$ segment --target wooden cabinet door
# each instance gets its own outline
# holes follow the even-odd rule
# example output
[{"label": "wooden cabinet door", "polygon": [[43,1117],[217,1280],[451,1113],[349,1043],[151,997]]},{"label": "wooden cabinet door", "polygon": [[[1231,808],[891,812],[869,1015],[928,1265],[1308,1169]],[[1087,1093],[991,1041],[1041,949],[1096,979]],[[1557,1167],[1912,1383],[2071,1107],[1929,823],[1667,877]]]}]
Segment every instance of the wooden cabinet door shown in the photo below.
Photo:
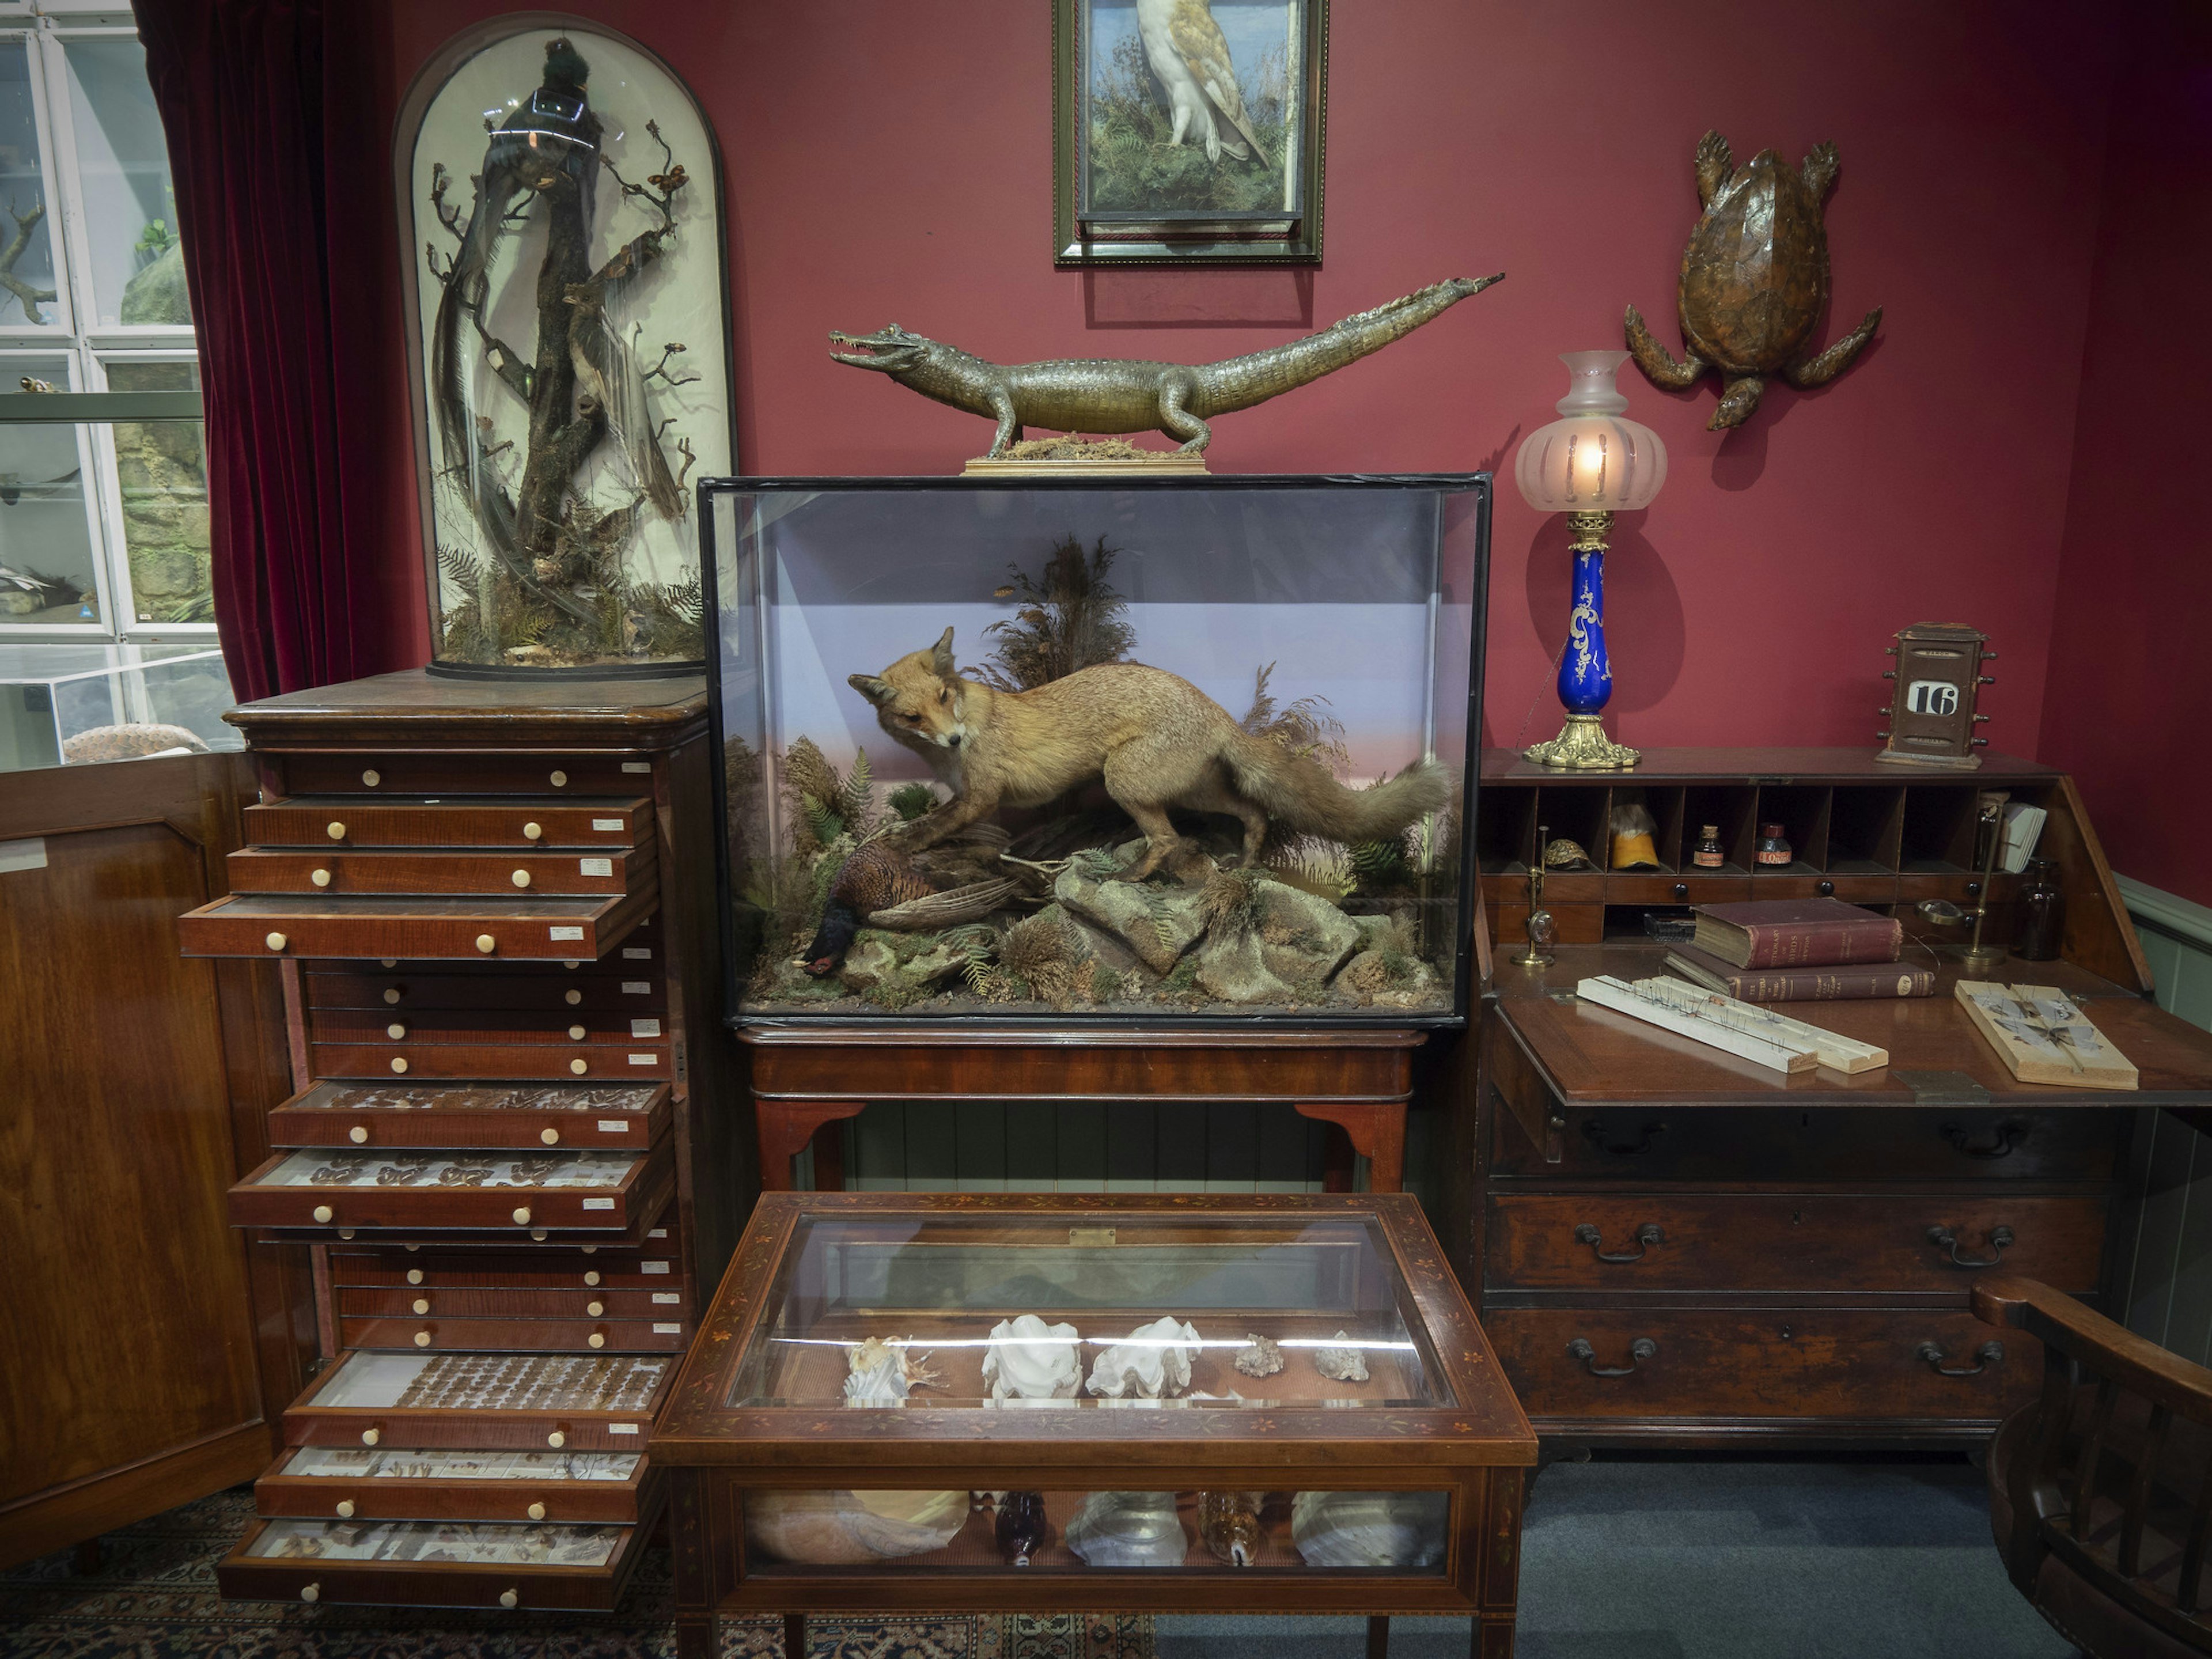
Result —
[{"label": "wooden cabinet door", "polygon": [[281,982],[272,965],[185,959],[178,951],[178,915],[218,896],[251,777],[243,756],[216,754],[21,772],[0,780],[0,1230],[9,1288],[0,1314],[0,1565],[32,1558],[253,1476],[271,1454],[276,1415],[295,1391],[313,1334],[303,1251],[248,1244],[229,1226],[226,1190],[264,1154],[263,1115],[289,1091]]}]

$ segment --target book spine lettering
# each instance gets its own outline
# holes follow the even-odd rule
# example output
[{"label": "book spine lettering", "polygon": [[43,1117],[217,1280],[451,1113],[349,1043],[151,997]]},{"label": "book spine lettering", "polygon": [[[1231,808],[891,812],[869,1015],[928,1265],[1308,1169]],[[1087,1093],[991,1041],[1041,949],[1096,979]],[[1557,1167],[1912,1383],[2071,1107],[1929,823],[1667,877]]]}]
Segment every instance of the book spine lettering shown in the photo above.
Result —
[{"label": "book spine lettering", "polygon": [[1859,1000],[1927,995],[1933,990],[1933,975],[1924,970],[1905,969],[1893,975],[1863,972],[1838,975],[1811,969],[1795,972],[1747,973],[1729,977],[1729,994],[1741,1000],[1754,1002]]},{"label": "book spine lettering", "polygon": [[1748,947],[1747,969],[1804,964],[1821,966],[1896,961],[1901,953],[1902,927],[1894,918],[1881,918],[1875,927],[1856,922],[1796,924],[1783,927],[1753,925],[1745,927]]}]

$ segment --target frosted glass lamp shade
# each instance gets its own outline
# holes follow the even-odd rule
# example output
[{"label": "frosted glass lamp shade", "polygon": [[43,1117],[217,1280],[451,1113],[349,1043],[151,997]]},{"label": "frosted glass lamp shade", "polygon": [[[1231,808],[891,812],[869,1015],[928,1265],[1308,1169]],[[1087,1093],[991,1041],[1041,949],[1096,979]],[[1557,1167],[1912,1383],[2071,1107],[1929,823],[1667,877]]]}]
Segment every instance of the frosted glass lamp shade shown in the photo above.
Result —
[{"label": "frosted glass lamp shade", "polygon": [[1563,417],[1531,434],[1520,447],[1515,462],[1516,480],[1527,502],[1540,511],[1579,513],[1632,511],[1648,506],[1666,480],[1667,459],[1664,446],[1652,429],[1623,417],[1628,401],[1615,387],[1615,374],[1629,355],[1621,351],[1587,351],[1560,354],[1570,370],[1570,392],[1554,406]]}]

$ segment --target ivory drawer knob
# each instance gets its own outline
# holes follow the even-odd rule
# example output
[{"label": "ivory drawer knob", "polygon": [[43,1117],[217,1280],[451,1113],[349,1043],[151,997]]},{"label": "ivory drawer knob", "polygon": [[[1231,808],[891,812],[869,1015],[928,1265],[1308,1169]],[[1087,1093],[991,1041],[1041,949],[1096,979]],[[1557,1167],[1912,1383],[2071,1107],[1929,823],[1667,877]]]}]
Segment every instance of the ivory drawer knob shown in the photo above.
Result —
[{"label": "ivory drawer knob", "polygon": [[531,884],[531,877],[527,869],[516,869],[513,873],[511,878],[514,886],[519,889],[527,889]]},{"label": "ivory drawer knob", "polygon": [[319,1598],[319,1583],[311,1582],[301,1588],[300,1594],[301,1601],[311,1603],[318,1601]]},{"label": "ivory drawer knob", "polygon": [[331,841],[341,841],[345,837],[347,831],[346,826],[343,822],[332,821],[326,825],[326,834]]},{"label": "ivory drawer knob", "polygon": [[566,1445],[566,1437],[564,1432],[556,1429],[547,1435],[548,1446],[557,1450]]},{"label": "ivory drawer knob", "polygon": [[585,1243],[579,1247],[580,1253],[586,1255],[595,1254],[599,1247],[596,1243]]},{"label": "ivory drawer knob", "polygon": [[568,1027],[568,1035],[571,1039],[576,1041],[582,1041],[587,1035],[586,1028],[580,1024]]},{"label": "ivory drawer knob", "polygon": [[411,1285],[418,1285],[423,1282],[424,1275],[422,1270],[416,1268],[410,1268],[406,1274],[406,1282]]},{"label": "ivory drawer knob", "polygon": [[548,1146],[557,1145],[560,1139],[560,1134],[557,1128],[548,1127],[541,1131],[539,1138],[542,1143]]},{"label": "ivory drawer knob", "polygon": [[319,889],[328,887],[331,882],[331,873],[329,869],[319,867],[313,871],[310,878],[313,885]]},{"label": "ivory drawer knob", "polygon": [[497,941],[493,935],[487,933],[477,936],[475,941],[476,947],[480,953],[489,955],[495,951]]},{"label": "ivory drawer knob", "polygon": [[417,1331],[413,1338],[414,1345],[420,1348],[428,1348],[432,1343],[432,1334],[428,1329]]},{"label": "ivory drawer knob", "polygon": [[368,1126],[357,1124],[350,1127],[348,1133],[349,1140],[356,1145],[365,1144],[370,1139]]},{"label": "ivory drawer knob", "polygon": [[403,1057],[393,1057],[390,1062],[390,1068],[395,1073],[405,1073],[409,1069],[409,1062]]},{"label": "ivory drawer knob", "polygon": [[594,1331],[587,1338],[587,1345],[594,1350],[604,1348],[606,1342],[605,1333]]},{"label": "ivory drawer knob", "polygon": [[404,1024],[395,1022],[387,1025],[387,1036],[395,1041],[404,1038],[407,1033],[407,1029]]},{"label": "ivory drawer knob", "polygon": [[281,952],[286,948],[288,941],[285,934],[280,932],[271,932],[266,935],[265,943],[269,950]]},{"label": "ivory drawer knob", "polygon": [[522,834],[526,839],[534,842],[542,838],[544,832],[542,825],[533,821],[526,823],[522,827]]},{"label": "ivory drawer knob", "polygon": [[527,1206],[519,1206],[513,1211],[513,1221],[519,1225],[527,1225],[531,1219],[531,1212]]},{"label": "ivory drawer knob", "polygon": [[334,1218],[334,1209],[330,1205],[319,1205],[315,1206],[312,1212],[313,1219],[319,1223],[328,1223]]},{"label": "ivory drawer knob", "polygon": [[583,1276],[584,1283],[588,1286],[596,1286],[601,1283],[601,1274],[596,1270],[587,1270]]},{"label": "ivory drawer knob", "polygon": [[580,1057],[571,1060],[569,1066],[571,1073],[577,1075],[584,1075],[588,1069],[586,1061]]},{"label": "ivory drawer knob", "polygon": [[548,1236],[547,1230],[542,1229],[532,1229],[530,1236],[534,1242],[544,1242]]},{"label": "ivory drawer knob", "polygon": [[365,1429],[362,1432],[361,1438],[363,1444],[372,1447],[380,1443],[381,1437],[380,1429],[373,1427]]},{"label": "ivory drawer knob", "polygon": [[421,1247],[419,1243],[409,1243],[401,1247],[409,1253],[419,1252]]},{"label": "ivory drawer knob", "polygon": [[337,1230],[337,1237],[342,1240],[350,1240],[355,1237],[356,1230],[350,1227],[342,1227]]},{"label": "ivory drawer knob", "polygon": [[395,968],[398,964],[397,959],[380,959],[380,966],[387,969]]},{"label": "ivory drawer knob", "polygon": [[546,1507],[543,1502],[532,1502],[527,1508],[526,1512],[530,1521],[541,1522],[546,1517]]},{"label": "ivory drawer knob", "polygon": [[341,1519],[349,1519],[355,1515],[356,1507],[351,1499],[340,1499],[336,1505],[336,1513]]},{"label": "ivory drawer knob", "polygon": [[397,987],[386,988],[382,994],[382,999],[386,1005],[397,1005],[401,1000],[401,992]]},{"label": "ivory drawer knob", "polygon": [[519,1591],[513,1587],[502,1591],[498,1598],[500,1606],[503,1608],[512,1609],[519,1606]]},{"label": "ivory drawer knob", "polygon": [[376,787],[380,782],[380,774],[374,769],[363,770],[361,775],[363,785],[369,787]]},{"label": "ivory drawer knob", "polygon": [[564,999],[567,1004],[572,1006],[580,1005],[582,999],[580,990],[572,988],[564,993]]},{"label": "ivory drawer knob", "polygon": [[428,1315],[430,1310],[430,1301],[426,1297],[418,1297],[414,1300],[411,1305],[412,1312],[419,1316]]},{"label": "ivory drawer knob", "polygon": [[556,787],[564,787],[568,781],[568,776],[564,770],[556,769],[550,774],[550,783]]},{"label": "ivory drawer knob", "polygon": [[587,1304],[586,1311],[588,1316],[595,1318],[603,1316],[605,1311],[605,1303],[595,1299]]}]

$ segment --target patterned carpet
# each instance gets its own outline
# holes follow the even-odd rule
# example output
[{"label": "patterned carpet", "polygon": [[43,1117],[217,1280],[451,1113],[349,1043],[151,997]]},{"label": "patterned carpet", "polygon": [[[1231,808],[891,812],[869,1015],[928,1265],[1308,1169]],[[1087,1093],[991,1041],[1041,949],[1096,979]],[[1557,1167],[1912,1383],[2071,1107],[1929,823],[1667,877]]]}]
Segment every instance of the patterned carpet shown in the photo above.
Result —
[{"label": "patterned carpet", "polygon": [[[94,1575],[75,1575],[66,1552],[0,1573],[0,1655],[10,1659],[673,1659],[670,1562],[665,1546],[648,1549],[613,1613],[497,1614],[221,1601],[214,1567],[244,1531],[254,1510],[251,1490],[241,1488],[185,1505],[105,1537],[101,1565]],[[820,1618],[809,1620],[809,1659],[1154,1659],[1150,1616],[1067,1614],[1044,1616],[941,1616],[905,1620]],[[723,1621],[724,1659],[784,1659],[781,1620]]]}]

